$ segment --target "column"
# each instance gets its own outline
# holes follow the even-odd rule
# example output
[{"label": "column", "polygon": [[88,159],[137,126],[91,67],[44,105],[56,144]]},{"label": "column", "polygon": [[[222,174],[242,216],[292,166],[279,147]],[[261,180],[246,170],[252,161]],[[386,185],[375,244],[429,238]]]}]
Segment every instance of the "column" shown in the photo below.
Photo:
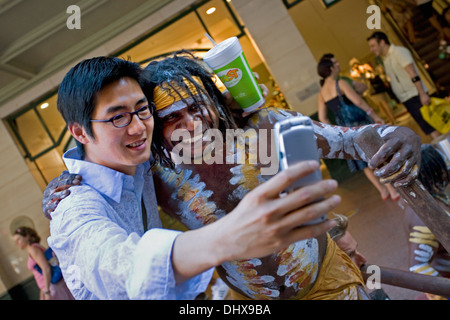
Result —
[{"label": "column", "polygon": [[248,0],[233,0],[232,3],[237,13],[241,18],[250,38],[259,50],[263,59],[287,100],[294,110],[307,115],[317,112],[317,94],[320,89],[319,81],[316,70],[317,63],[281,0],[276,1]]}]

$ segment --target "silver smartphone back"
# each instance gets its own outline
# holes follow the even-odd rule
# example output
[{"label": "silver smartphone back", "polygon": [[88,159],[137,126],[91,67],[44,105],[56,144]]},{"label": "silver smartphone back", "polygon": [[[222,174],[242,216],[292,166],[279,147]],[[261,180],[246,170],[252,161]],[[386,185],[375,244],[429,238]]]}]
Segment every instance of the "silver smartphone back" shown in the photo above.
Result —
[{"label": "silver smartphone back", "polygon": [[[311,118],[304,116],[290,118],[277,122],[274,127],[274,131],[280,170],[284,170],[293,165],[301,161],[314,160],[320,163],[316,139],[314,133]],[[320,166],[315,172],[298,180],[294,183],[286,191],[289,193],[297,189],[314,183],[322,180],[322,176]],[[314,224],[322,222],[326,220],[327,216],[325,215],[320,218],[310,222],[307,224]]]}]

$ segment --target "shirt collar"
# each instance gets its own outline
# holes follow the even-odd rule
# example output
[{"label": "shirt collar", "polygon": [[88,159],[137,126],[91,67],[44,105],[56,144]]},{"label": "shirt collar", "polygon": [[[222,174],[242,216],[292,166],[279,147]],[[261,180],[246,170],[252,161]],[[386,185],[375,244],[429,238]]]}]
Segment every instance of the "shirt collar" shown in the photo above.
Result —
[{"label": "shirt collar", "polygon": [[387,53],[386,58],[388,57],[393,53],[394,49],[395,46],[392,44],[391,43]]},{"label": "shirt collar", "polygon": [[[104,166],[88,161],[82,160],[76,147],[69,150],[63,155],[63,159],[70,173],[75,174],[81,174],[83,183],[92,187],[102,194],[107,196],[118,203],[120,202],[122,191],[125,188],[130,190],[134,190],[134,177]],[[137,165],[135,176],[142,173],[146,164]]]}]

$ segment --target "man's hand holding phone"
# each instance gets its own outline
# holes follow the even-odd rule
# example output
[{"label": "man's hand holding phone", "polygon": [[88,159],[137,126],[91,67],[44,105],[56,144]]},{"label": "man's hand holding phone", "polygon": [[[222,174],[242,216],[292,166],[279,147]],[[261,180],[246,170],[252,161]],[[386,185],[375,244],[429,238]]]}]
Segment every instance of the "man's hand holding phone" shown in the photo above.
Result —
[{"label": "man's hand holding phone", "polygon": [[[277,122],[274,127],[275,141],[277,145],[277,152],[279,159],[279,165],[281,170],[285,170],[298,163],[304,161],[311,161],[315,162],[319,165],[320,161],[319,158],[316,140],[312,125],[312,120],[308,117],[303,116],[299,117],[288,118],[282,121]],[[320,168],[318,165],[316,170],[310,174],[303,177],[294,182],[286,191],[291,194],[293,191],[316,183],[322,180]],[[316,224],[327,220],[327,213],[314,220],[306,222],[305,225]],[[314,201],[320,201],[324,198],[318,198]]]}]

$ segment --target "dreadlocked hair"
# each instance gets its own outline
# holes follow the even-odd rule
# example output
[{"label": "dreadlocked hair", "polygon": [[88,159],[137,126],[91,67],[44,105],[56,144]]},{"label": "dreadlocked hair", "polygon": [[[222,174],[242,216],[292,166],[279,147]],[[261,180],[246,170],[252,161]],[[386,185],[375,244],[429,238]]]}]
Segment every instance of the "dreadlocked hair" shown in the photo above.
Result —
[{"label": "dreadlocked hair", "polygon": [[443,195],[447,186],[449,182],[450,175],[447,169],[446,164],[442,156],[433,146],[428,144],[421,145],[421,156],[422,160],[418,178],[427,190],[429,192],[433,195]]},{"label": "dreadlocked hair", "polygon": [[[190,52],[185,50],[181,50],[174,53],[173,56],[164,58],[160,60],[151,61],[145,68],[143,72],[143,89],[144,93],[149,100],[153,100],[154,90],[157,87],[162,85],[172,88],[185,103],[186,101],[175,87],[177,86],[188,92],[197,104],[208,105],[214,109],[207,108],[208,113],[211,118],[211,111],[218,113],[219,125],[219,130],[224,134],[226,129],[236,129],[237,127],[230,110],[226,105],[223,95],[217,87],[212,79],[214,75],[210,72],[202,65],[202,61]],[[155,123],[154,130],[157,134],[153,134],[152,152],[155,159],[152,165],[155,165],[157,161],[164,166],[168,166],[173,169],[175,166],[166,147],[163,135],[161,134],[163,129],[163,121],[156,116],[154,120]],[[200,94],[195,96],[183,80],[185,79],[190,82]],[[203,89],[192,77],[199,77],[204,87]],[[203,113],[202,117],[205,122]]]}]

